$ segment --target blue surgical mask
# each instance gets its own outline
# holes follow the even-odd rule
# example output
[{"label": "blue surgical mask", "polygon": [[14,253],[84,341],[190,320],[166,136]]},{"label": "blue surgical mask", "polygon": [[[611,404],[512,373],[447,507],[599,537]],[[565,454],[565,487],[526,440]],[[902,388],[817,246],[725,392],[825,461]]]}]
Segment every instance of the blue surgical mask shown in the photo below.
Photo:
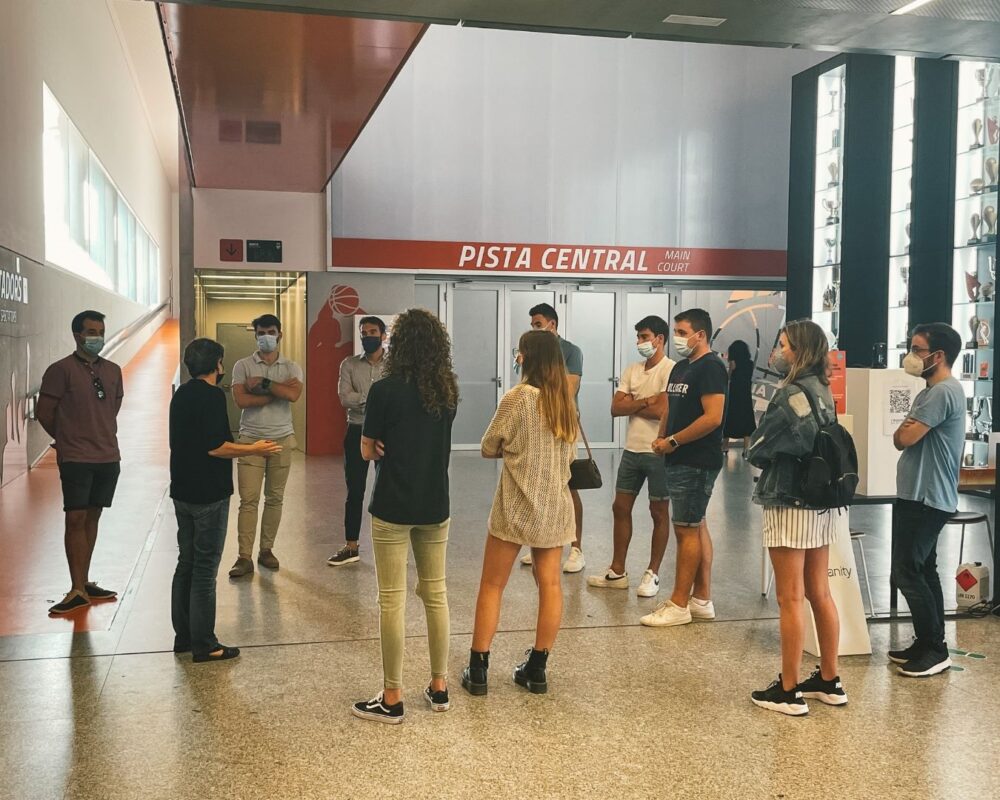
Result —
[{"label": "blue surgical mask", "polygon": [[89,336],[83,338],[83,348],[92,355],[98,356],[105,346],[105,340],[103,336]]},{"label": "blue surgical mask", "polygon": [[264,353],[271,353],[278,349],[278,338],[276,335],[266,334],[262,334],[257,337],[257,345],[259,350]]},{"label": "blue surgical mask", "polygon": [[361,336],[361,343],[365,353],[370,355],[376,352],[382,345],[382,341],[380,336]]}]

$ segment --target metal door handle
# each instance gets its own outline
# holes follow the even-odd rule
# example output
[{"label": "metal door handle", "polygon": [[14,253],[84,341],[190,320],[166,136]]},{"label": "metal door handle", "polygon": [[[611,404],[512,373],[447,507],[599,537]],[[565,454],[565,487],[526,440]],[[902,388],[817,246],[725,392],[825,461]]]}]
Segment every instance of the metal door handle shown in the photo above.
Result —
[{"label": "metal door handle", "polygon": [[616,388],[618,387],[620,383],[620,379],[617,377],[610,377],[608,380],[613,383],[614,387]]},{"label": "metal door handle", "polygon": [[502,388],[502,377],[498,376],[499,377],[494,378],[494,380],[499,388]]}]

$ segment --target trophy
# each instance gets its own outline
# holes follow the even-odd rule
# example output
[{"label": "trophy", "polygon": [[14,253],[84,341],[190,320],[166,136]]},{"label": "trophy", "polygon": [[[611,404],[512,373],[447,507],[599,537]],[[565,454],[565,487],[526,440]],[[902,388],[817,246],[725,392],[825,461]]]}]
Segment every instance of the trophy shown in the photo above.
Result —
[{"label": "trophy", "polygon": [[986,99],[987,72],[985,68],[975,69],[975,79],[979,85],[979,94],[977,97],[977,102]]},{"label": "trophy", "polygon": [[839,164],[835,161],[828,164],[828,169],[831,179],[828,183],[828,188],[833,188],[839,185]]},{"label": "trophy", "polygon": [[967,242],[968,245],[976,245],[980,243],[979,232],[981,224],[981,218],[979,213],[973,213],[970,220],[973,236]]},{"label": "trophy", "polygon": [[837,242],[837,238],[825,238],[825,243],[827,247],[827,255],[826,264],[831,265],[835,263],[835,253]]},{"label": "trophy", "polygon": [[835,149],[840,147],[840,132],[839,128],[835,128],[832,133],[831,140],[831,149]]},{"label": "trophy", "polygon": [[826,225],[834,225],[839,223],[840,219],[836,212],[839,208],[840,204],[839,200],[826,198],[822,200],[822,207],[827,210],[828,214],[826,221]]},{"label": "trophy", "polygon": [[973,315],[970,319],[968,324],[972,337],[965,345],[966,349],[976,349],[978,346],[977,338],[979,330],[979,316]]},{"label": "trophy", "polygon": [[836,287],[829,284],[823,294],[823,311],[832,311],[836,309],[837,301],[837,291]]},{"label": "trophy", "polygon": [[986,207],[983,211],[982,216],[985,230],[984,235],[985,241],[990,242],[995,242],[997,238],[997,212],[995,207],[991,205]]},{"label": "trophy", "polygon": [[965,272],[965,281],[968,297],[971,302],[977,302],[980,298],[980,282],[978,279],[975,269],[973,272]]},{"label": "trophy", "polygon": [[978,195],[982,193],[986,185],[984,180],[978,176],[970,182],[971,194]]},{"label": "trophy", "polygon": [[977,438],[987,442],[992,428],[992,398],[984,396],[977,396],[972,417],[974,431]]},{"label": "trophy", "polygon": [[838,110],[837,105],[837,99],[839,92],[838,88],[833,88],[829,90],[830,100],[830,105],[829,114],[834,114]]},{"label": "trophy", "polygon": [[977,117],[972,123],[972,127],[974,135],[974,143],[970,146],[970,150],[982,148],[983,144],[981,140],[983,129],[983,120]]},{"label": "trophy", "polygon": [[992,301],[994,293],[994,282],[987,282],[986,284],[982,285],[981,289],[982,295],[984,301]]},{"label": "trophy", "polygon": [[998,168],[998,160],[994,157],[985,159],[984,166],[987,177],[986,191],[992,192],[997,191],[998,185],[998,175],[1000,175],[1000,168]]},{"label": "trophy", "polygon": [[987,320],[981,320],[979,323],[976,336],[976,340],[979,347],[988,347],[990,342],[991,328]]},{"label": "trophy", "polygon": [[902,281],[903,289],[903,294],[902,298],[898,304],[900,307],[908,305],[908,287],[909,265],[905,263],[901,263],[899,266],[899,273]]},{"label": "trophy", "polygon": [[996,281],[996,257],[991,255],[987,259],[987,264],[990,276],[992,280]]},{"label": "trophy", "polygon": [[987,119],[987,137],[990,144],[995,146],[1000,140],[1000,124],[995,116]]}]

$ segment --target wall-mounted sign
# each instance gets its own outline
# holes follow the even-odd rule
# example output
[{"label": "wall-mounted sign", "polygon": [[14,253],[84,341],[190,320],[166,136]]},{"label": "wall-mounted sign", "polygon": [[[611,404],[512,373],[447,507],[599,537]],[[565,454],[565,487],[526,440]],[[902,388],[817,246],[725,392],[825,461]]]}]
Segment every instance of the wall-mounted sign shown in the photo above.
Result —
[{"label": "wall-mounted sign", "polygon": [[282,263],[282,242],[278,240],[247,240],[246,245],[246,262],[277,263]]},{"label": "wall-mounted sign", "polygon": [[334,238],[332,249],[332,269],[355,270],[359,269],[473,273],[485,275],[544,274],[550,276],[569,277],[573,276],[652,279],[697,277],[784,278],[786,274],[786,252],[782,250],[743,250],[739,249],[533,244]]},{"label": "wall-mounted sign", "polygon": [[227,262],[242,262],[244,259],[244,248],[242,239],[220,239],[220,261]]}]

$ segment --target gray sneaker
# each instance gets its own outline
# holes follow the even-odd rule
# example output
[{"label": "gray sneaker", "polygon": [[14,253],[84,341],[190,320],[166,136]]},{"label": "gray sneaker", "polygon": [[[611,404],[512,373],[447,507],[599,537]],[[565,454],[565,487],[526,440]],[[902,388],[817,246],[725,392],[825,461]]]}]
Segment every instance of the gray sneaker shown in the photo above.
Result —
[{"label": "gray sneaker", "polygon": [[239,578],[254,573],[254,566],[252,560],[248,558],[239,557],[229,572],[229,578]]}]

